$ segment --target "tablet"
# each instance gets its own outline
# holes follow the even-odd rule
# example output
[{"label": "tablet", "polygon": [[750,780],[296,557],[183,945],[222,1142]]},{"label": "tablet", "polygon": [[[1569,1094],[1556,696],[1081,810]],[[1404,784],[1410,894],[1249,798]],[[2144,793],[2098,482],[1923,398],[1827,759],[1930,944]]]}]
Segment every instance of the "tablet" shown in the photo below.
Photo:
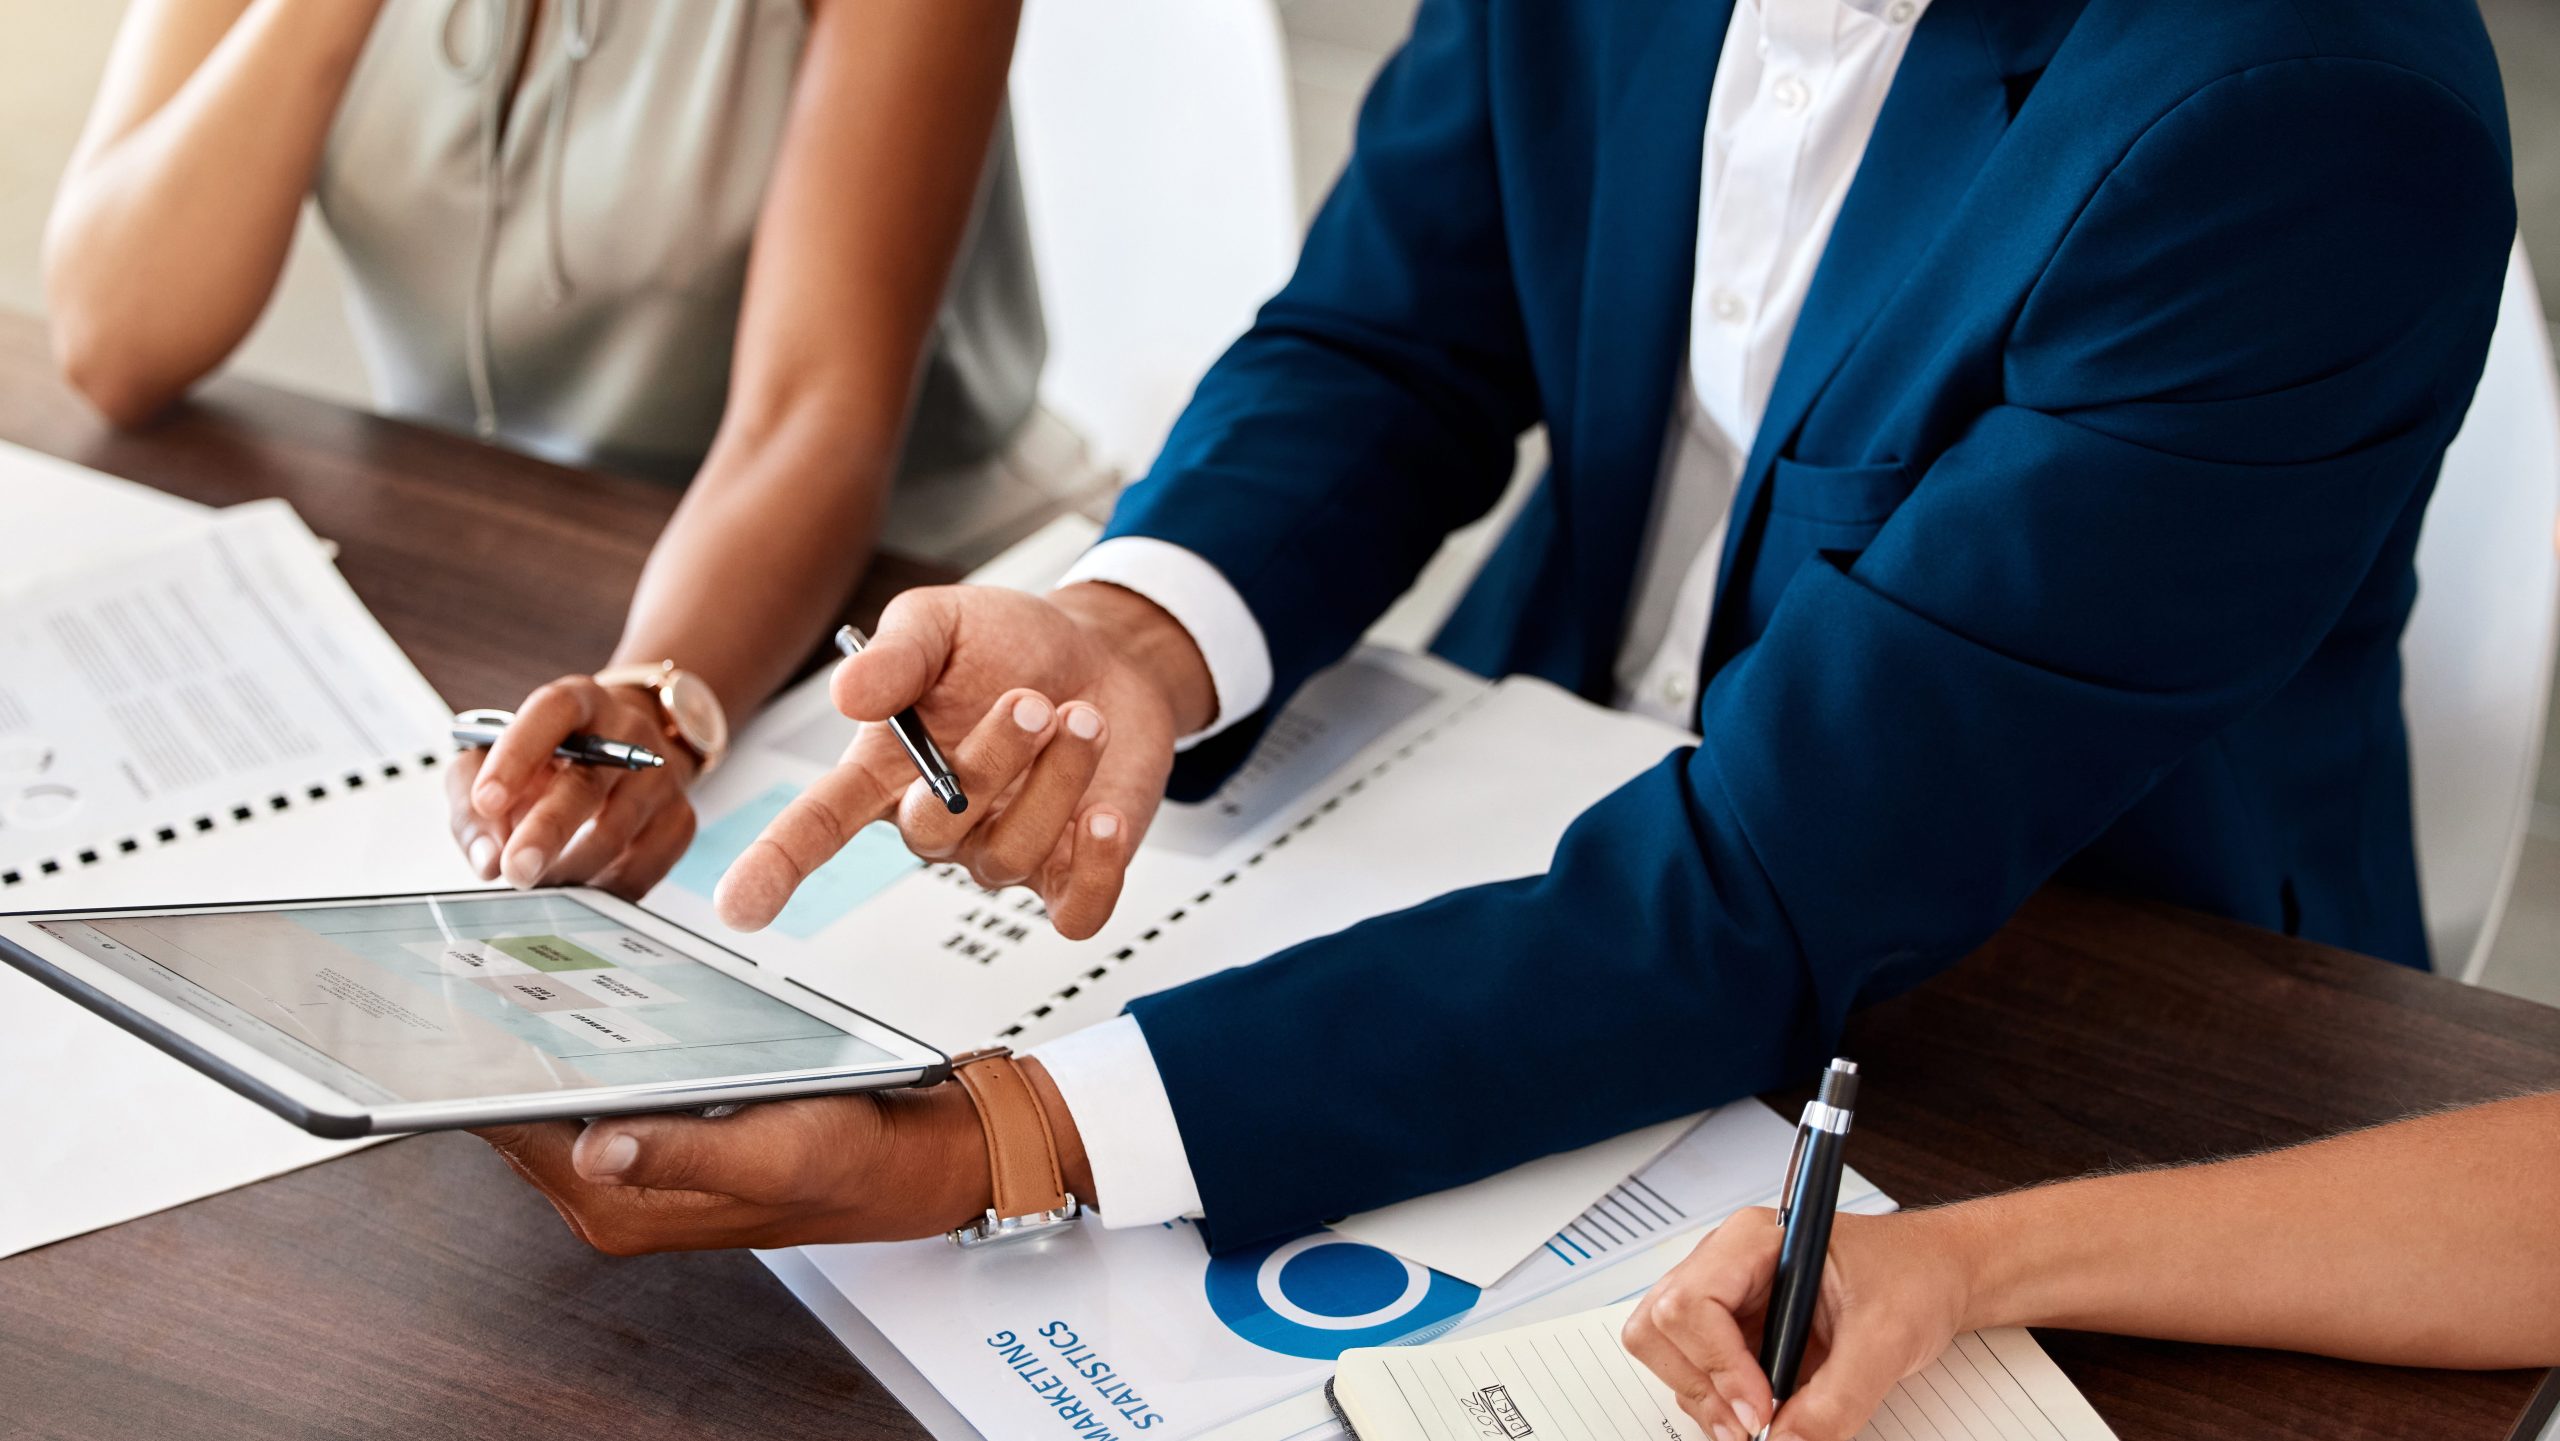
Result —
[{"label": "tablet", "polygon": [[939,1051],[613,896],[582,888],[0,915],[0,957],[316,1135],[345,1137],[715,1105],[936,1082],[949,1072]]}]

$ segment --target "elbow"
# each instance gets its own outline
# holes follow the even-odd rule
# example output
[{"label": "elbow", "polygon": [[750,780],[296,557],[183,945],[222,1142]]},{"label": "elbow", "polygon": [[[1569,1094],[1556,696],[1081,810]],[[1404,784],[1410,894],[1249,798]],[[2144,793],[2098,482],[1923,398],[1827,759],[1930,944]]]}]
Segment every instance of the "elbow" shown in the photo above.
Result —
[{"label": "elbow", "polygon": [[101,332],[105,328],[85,322],[76,306],[58,309],[50,327],[55,361],[64,380],[108,423],[121,429],[138,426],[152,419],[176,399],[185,387],[154,373],[131,343]]}]

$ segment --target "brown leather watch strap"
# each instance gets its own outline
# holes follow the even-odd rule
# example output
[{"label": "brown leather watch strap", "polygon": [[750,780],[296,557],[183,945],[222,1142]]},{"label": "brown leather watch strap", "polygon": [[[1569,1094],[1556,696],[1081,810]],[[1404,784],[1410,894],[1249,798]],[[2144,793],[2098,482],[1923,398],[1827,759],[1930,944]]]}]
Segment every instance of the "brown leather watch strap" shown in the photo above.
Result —
[{"label": "brown leather watch strap", "polygon": [[953,1074],[975,1103],[986,1137],[992,1177],[993,1213],[1001,1220],[1058,1212],[1069,1204],[1053,1130],[1034,1090],[1007,1048],[994,1048],[953,1058]]}]

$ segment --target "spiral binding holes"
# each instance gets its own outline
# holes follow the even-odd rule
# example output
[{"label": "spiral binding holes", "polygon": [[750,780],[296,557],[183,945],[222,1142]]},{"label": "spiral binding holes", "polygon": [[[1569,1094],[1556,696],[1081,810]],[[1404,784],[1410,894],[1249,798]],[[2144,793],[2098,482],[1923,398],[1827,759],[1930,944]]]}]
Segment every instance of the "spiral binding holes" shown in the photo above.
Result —
[{"label": "spiral binding holes", "polygon": [[[222,827],[222,812],[209,810],[177,825],[164,825],[73,852],[68,857],[54,856],[16,863],[0,870],[0,891],[29,885],[43,877],[60,874],[70,865],[91,867],[117,855],[130,855],[175,844],[187,836],[209,835]],[[252,821],[259,812],[254,805],[236,804],[228,808],[229,823],[235,827]],[[335,791],[353,791],[365,788],[372,779],[363,771],[346,772]],[[328,798],[335,792],[328,784],[314,784],[304,789],[305,806]],[[276,793],[267,798],[267,809],[272,812],[288,811],[296,802],[288,793]],[[378,767],[381,780],[396,780],[405,773],[400,762],[384,762]],[[439,760],[432,752],[422,752],[415,763],[421,768],[432,768]]]}]

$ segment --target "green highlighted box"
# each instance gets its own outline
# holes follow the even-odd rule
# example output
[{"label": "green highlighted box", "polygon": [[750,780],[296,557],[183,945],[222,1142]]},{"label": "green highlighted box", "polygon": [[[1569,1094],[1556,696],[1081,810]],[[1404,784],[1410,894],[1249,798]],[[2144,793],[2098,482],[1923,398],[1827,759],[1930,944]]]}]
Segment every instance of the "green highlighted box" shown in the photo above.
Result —
[{"label": "green highlighted box", "polygon": [[487,943],[505,954],[539,971],[554,972],[607,968],[613,963],[563,938],[555,936],[518,936],[492,939]]}]

